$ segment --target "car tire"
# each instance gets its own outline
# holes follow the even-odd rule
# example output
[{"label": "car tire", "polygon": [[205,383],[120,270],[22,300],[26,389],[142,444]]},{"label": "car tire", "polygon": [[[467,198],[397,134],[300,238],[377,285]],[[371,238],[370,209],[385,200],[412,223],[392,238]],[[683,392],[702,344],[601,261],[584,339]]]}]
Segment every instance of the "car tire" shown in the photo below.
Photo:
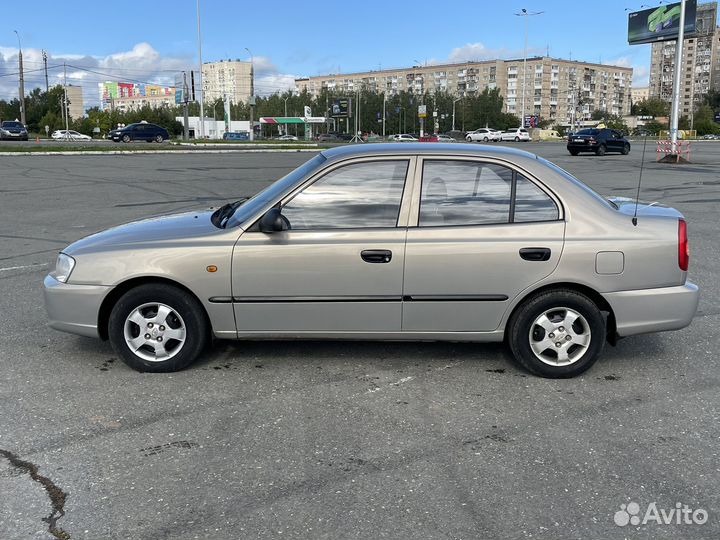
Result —
[{"label": "car tire", "polygon": [[484,137],[483,141],[487,143],[489,140],[487,136],[485,137]]},{"label": "car tire", "polygon": [[154,139],[156,143],[161,143],[164,141],[164,137],[160,134],[159,134],[157,135],[156,135],[155,139]]},{"label": "car tire", "polygon": [[603,144],[602,144],[595,150],[595,154],[598,156],[604,156],[606,153],[606,146]]},{"label": "car tire", "polygon": [[472,138],[468,136],[467,138],[466,136],[466,141],[469,142],[473,142]]},{"label": "car tire", "polygon": [[520,139],[517,135],[514,139],[515,142],[519,142],[520,140]]},{"label": "car tire", "polygon": [[603,349],[606,338],[606,325],[604,316],[592,300],[583,294],[569,289],[556,289],[536,294],[526,300],[515,312],[508,323],[507,332],[507,340],[514,357],[525,369],[539,376],[550,378],[568,378],[581,374],[592,366],[597,360]]},{"label": "car tire", "polygon": [[195,297],[171,285],[163,284],[145,284],[129,290],[114,305],[109,316],[108,334],[111,344],[124,363],[135,370],[143,372],[173,372],[183,369],[196,360],[208,342],[210,326],[202,306]]},{"label": "car tire", "polygon": [[577,156],[579,153],[579,151],[577,150],[569,150],[569,153],[573,156]]},{"label": "car tire", "polygon": [[129,143],[131,140],[131,139],[130,135],[126,134],[122,136],[121,140],[125,143]]},{"label": "car tire", "polygon": [[630,145],[626,143],[623,147],[621,151],[621,154],[624,155],[628,155],[630,152]]}]

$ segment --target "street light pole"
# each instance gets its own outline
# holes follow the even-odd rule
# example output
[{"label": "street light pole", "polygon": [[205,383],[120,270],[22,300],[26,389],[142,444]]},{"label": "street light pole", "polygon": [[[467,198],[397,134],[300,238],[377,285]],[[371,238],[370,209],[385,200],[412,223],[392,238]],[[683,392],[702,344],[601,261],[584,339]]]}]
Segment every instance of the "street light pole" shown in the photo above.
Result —
[{"label": "street light pole", "polygon": [[453,100],[452,113],[452,130],[455,131],[455,125],[456,111],[456,107],[455,105],[457,102],[462,100],[462,97]]},{"label": "street light pole", "polygon": [[254,88],[254,60],[253,55],[249,48],[245,47],[245,49],[250,55],[250,96],[249,100],[250,106],[250,129],[249,140],[252,141],[254,140],[254,109],[255,105]]},{"label": "street light pole", "polygon": [[682,62],[683,56],[682,51],[684,42],[685,8],[686,0],[681,0],[678,36],[676,43],[676,51],[674,75],[673,96],[672,102],[670,131],[671,145],[671,153],[674,157],[678,155],[677,143],[680,102],[681,77],[682,73]]},{"label": "street light pole", "polygon": [[20,39],[19,34],[16,29],[15,31],[18,41],[19,51],[18,55],[19,67],[19,97],[20,103],[21,123],[26,126],[26,118],[24,88],[24,77],[23,68],[22,51]]},{"label": "street light pole", "polygon": [[200,8],[200,0],[197,0],[197,23],[198,45],[199,76],[199,92],[200,114],[200,138],[205,139],[204,99],[202,65],[203,67],[202,58],[201,31]]},{"label": "street light pole", "polygon": [[523,69],[522,91],[520,123],[521,128],[525,127],[524,123],[525,115],[526,83],[527,46],[528,42],[528,17],[542,14],[543,12],[529,12],[523,8],[520,13],[515,13],[516,16],[524,17],[525,21],[525,27]]}]

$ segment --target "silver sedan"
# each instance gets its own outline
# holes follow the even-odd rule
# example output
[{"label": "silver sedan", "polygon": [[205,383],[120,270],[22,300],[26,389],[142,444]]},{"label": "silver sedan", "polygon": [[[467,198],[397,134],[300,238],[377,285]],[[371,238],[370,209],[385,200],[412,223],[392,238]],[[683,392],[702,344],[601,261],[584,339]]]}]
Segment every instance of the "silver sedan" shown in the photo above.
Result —
[{"label": "silver sedan", "polygon": [[253,339],[322,339],[506,341],[516,360],[529,371],[545,377],[569,377],[585,371],[596,361],[606,342],[641,333],[680,329],[690,324],[698,306],[699,289],[687,280],[689,253],[686,223],[679,211],[658,205],[639,204],[634,224],[635,202],[627,199],[604,199],[565,171],[534,154],[509,148],[459,144],[366,145],[326,150],[248,200],[235,201],[219,208],[147,219],[100,232],[71,244],[59,254],[56,267],[44,281],[44,293],[52,328],[109,340],[126,364],[143,371],[175,371],[193,363],[212,338]]}]

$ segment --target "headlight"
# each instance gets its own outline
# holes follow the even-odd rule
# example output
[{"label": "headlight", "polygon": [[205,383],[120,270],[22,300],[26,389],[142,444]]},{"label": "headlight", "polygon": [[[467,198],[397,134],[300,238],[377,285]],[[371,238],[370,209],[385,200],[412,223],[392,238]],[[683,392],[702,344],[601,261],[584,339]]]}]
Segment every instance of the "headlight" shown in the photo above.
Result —
[{"label": "headlight", "polygon": [[55,272],[55,279],[63,283],[66,283],[75,265],[75,260],[71,257],[63,253],[59,253],[56,263]]}]

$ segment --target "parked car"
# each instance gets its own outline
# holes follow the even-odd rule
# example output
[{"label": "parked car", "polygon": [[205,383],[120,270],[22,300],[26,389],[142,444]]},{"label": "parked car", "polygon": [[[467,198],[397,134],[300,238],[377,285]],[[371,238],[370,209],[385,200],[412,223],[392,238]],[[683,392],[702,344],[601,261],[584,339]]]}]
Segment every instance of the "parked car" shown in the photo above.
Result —
[{"label": "parked car", "polygon": [[530,136],[528,131],[524,128],[516,128],[514,129],[507,130],[501,133],[500,138],[501,141],[513,141],[517,142],[524,141],[522,142],[530,141]]},{"label": "parked car", "polygon": [[21,122],[15,121],[4,121],[0,123],[0,140],[19,140],[28,141],[28,132],[25,126]]},{"label": "parked car", "polygon": [[116,142],[122,142],[127,143],[138,140],[161,143],[169,138],[169,132],[163,127],[153,124],[144,122],[130,124],[120,129],[111,130],[108,135],[108,138]]},{"label": "parked car", "polygon": [[337,134],[337,136],[341,141],[345,141],[345,142],[349,141],[353,139],[353,135],[349,133],[341,133]]},{"label": "parked car", "polygon": [[297,141],[298,137],[293,135],[287,134],[286,134],[276,137],[276,140],[283,141]]},{"label": "parked car", "polygon": [[459,130],[451,130],[446,133],[446,135],[452,138],[457,141],[464,141],[466,136],[466,132]]},{"label": "parked car", "polygon": [[73,130],[56,130],[51,134],[51,138],[55,140],[65,140],[84,141],[88,141],[92,140],[92,137],[78,132]]},{"label": "parked car", "polygon": [[481,128],[466,134],[466,141],[471,142],[481,142],[498,141],[500,140],[501,132],[491,128]]},{"label": "parked car", "polygon": [[337,134],[331,133],[322,133],[317,136],[317,141],[320,142],[340,142],[341,140],[338,136]]},{"label": "parked car", "polygon": [[434,142],[453,143],[457,142],[453,138],[443,134],[437,134],[431,133],[419,138],[419,142]]},{"label": "parked car", "polygon": [[44,297],[52,328],[109,340],[126,364],[141,371],[175,371],[190,365],[213,338],[241,338],[506,341],[515,358],[531,372],[548,377],[569,377],[587,370],[602,352],[605,341],[643,333],[679,329],[690,324],[698,306],[699,289],[687,279],[689,252],[686,223],[680,211],[657,204],[638,204],[638,226],[632,224],[636,203],[629,199],[606,200],[565,171],[537,155],[505,147],[412,143],[346,146],[327,149],[248,200],[230,202],[217,209],[185,212],[129,223],[87,237],[63,248],[44,284]]},{"label": "parked car", "polygon": [[622,133],[616,130],[605,128],[590,128],[579,130],[570,137],[567,144],[567,148],[570,154],[575,156],[582,152],[593,152],[600,157],[607,152],[618,152],[624,155],[630,154],[631,146],[628,140],[624,137]]},{"label": "parked car", "polygon": [[393,135],[391,140],[394,142],[417,142],[419,141],[419,137],[417,137],[411,134],[396,134],[398,135]]}]

